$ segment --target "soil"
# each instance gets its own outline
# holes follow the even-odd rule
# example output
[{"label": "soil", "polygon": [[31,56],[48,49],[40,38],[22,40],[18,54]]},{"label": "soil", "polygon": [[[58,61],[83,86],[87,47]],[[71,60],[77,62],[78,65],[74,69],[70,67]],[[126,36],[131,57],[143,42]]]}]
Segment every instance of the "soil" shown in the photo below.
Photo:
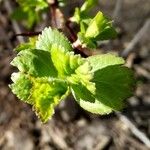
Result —
[{"label": "soil", "polygon": [[[16,54],[13,50],[18,43],[18,39],[14,37],[15,33],[13,22],[9,14],[8,8],[6,4],[6,0],[0,0],[0,150],[146,150],[150,149],[146,143],[141,141],[141,136],[137,135],[130,124],[126,121],[123,121],[120,116],[116,113],[104,116],[94,115],[83,110],[74,100],[71,95],[56,108],[56,112],[52,119],[48,123],[44,124],[41,123],[32,110],[31,106],[20,101],[13,95],[8,86],[11,83],[10,76],[16,70],[9,64]],[[150,134],[150,37],[149,39],[150,29],[143,34],[140,39],[126,59],[127,65],[131,67],[134,70],[137,83],[136,89],[133,96],[127,100],[127,107],[120,113],[135,125],[135,128],[142,132],[150,141]],[[97,53],[116,52],[114,53],[122,54],[122,53],[145,23],[150,17],[150,0],[124,0],[121,9],[121,11],[114,15],[115,10],[116,0],[112,1],[106,0],[101,0],[94,11],[101,10],[106,14],[114,19],[115,24],[119,33],[118,39],[108,42],[102,43]],[[72,13],[72,9],[80,2],[75,0],[69,2],[65,11],[66,15]],[[35,31],[40,29],[48,23],[41,23],[41,25],[35,26]],[[17,22],[22,32],[27,31],[20,22]],[[14,10],[16,5],[13,1],[8,0]]]}]

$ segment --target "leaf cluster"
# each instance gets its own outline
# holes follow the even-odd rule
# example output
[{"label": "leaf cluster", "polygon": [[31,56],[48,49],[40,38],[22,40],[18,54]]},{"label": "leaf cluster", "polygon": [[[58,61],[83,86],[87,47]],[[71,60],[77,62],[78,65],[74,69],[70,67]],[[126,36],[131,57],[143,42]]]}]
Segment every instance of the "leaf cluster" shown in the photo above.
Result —
[{"label": "leaf cluster", "polygon": [[[124,104],[124,100],[128,97],[132,95],[132,89],[134,84],[134,80],[132,71],[128,68],[124,66],[124,60],[120,57],[113,54],[105,54],[101,55],[91,56],[87,58],[83,58],[78,54],[74,54],[73,49],[71,44],[68,40],[62,33],[55,29],[49,28],[44,29],[41,35],[39,35],[37,39],[31,40],[32,41],[19,47],[18,54],[11,63],[14,66],[18,67],[19,72],[13,73],[11,78],[13,82],[10,86],[14,94],[16,94],[18,98],[27,103],[32,105],[36,113],[40,118],[43,122],[47,122],[49,118],[53,115],[55,106],[56,106],[71,93],[72,93],[75,99],[81,107],[90,112],[98,114],[107,114],[113,111],[118,110],[122,108]],[[88,27],[89,29],[86,31],[86,36],[90,37],[90,35],[96,35],[95,28],[93,30]],[[94,32],[89,33],[89,30]],[[89,8],[88,4],[87,6],[83,6]],[[94,38],[98,38],[97,36]]]},{"label": "leaf cluster", "polygon": [[47,0],[16,0],[19,5],[13,12],[12,14],[12,18],[16,19],[17,20],[25,20],[25,23],[26,27],[30,28],[40,20],[41,14],[48,6]]},{"label": "leaf cluster", "polygon": [[[16,1],[18,5],[18,6],[13,12],[11,15],[12,18],[18,20],[18,21],[22,21],[22,20],[24,21],[24,25],[28,28],[30,29],[31,28],[37,23],[41,20],[41,16],[45,11],[46,13],[48,9],[47,9],[50,5],[50,4],[54,2],[53,0],[16,0]],[[64,7],[66,4],[66,0],[58,0],[58,4],[60,7]]]},{"label": "leaf cluster", "polygon": [[112,21],[101,12],[99,11],[95,16],[95,17],[89,15],[90,10],[96,5],[98,4],[98,1],[96,0],[85,0],[85,2],[80,9],[78,6],[75,10],[73,17],[71,19],[72,22],[76,22],[80,26],[80,30],[78,34],[78,39],[83,46],[84,47],[92,48],[96,48],[97,46],[97,42],[100,41],[112,39],[116,37],[117,35],[117,34],[113,26],[112,25]]}]

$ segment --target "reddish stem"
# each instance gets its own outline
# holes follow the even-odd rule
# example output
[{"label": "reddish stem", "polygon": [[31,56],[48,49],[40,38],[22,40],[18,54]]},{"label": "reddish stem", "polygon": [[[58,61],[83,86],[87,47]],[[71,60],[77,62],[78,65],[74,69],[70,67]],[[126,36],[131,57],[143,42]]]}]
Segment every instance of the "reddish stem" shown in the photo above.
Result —
[{"label": "reddish stem", "polygon": [[42,33],[41,32],[41,31],[37,32],[29,32],[16,34],[15,36],[36,36]]}]

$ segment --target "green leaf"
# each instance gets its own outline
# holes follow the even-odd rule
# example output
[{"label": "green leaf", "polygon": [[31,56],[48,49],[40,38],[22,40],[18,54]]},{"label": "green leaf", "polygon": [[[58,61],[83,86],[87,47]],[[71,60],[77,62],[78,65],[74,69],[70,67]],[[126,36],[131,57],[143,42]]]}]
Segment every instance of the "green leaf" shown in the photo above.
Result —
[{"label": "green leaf", "polygon": [[10,85],[11,90],[12,88],[13,93],[17,95],[17,97],[21,99],[21,100],[30,104],[33,105],[33,109],[34,109],[36,113],[43,122],[47,122],[50,117],[54,114],[54,107],[63,99],[68,95],[69,91],[67,84],[63,81],[52,78],[42,77],[44,78],[36,78],[32,76],[27,75],[22,73],[16,73],[15,75],[14,73],[12,79],[14,83]]},{"label": "green leaf", "polygon": [[108,18],[104,16],[102,12],[98,12],[96,16],[92,19],[86,32],[85,35],[86,38],[90,38],[96,40],[106,40],[110,39],[115,38],[117,34],[116,33],[115,29],[113,28],[112,23]]},{"label": "green leaf", "polygon": [[90,63],[92,67],[92,72],[94,72],[100,69],[104,68],[108,66],[117,65],[123,65],[125,62],[123,58],[121,57],[116,56],[118,55],[112,54],[104,54],[100,55],[94,55],[87,58]]},{"label": "green leaf", "polygon": [[35,37],[30,37],[28,42],[24,43],[22,43],[15,48],[15,51],[19,52],[23,50],[31,49],[35,49],[35,46],[37,38]]},{"label": "green leaf", "polygon": [[45,8],[48,7],[48,2],[47,4],[46,0],[31,0],[33,1],[29,0],[24,0],[26,1],[22,0],[17,0],[17,1],[21,7],[25,10],[29,10],[35,8],[36,10],[40,10]]},{"label": "green leaf", "polygon": [[[84,109],[90,112],[95,114],[99,114],[103,115],[108,114],[112,112],[112,109],[109,107],[100,102],[99,100],[95,99],[95,97],[84,87],[85,88],[80,88],[81,85],[79,85],[75,87],[72,91],[74,97],[80,106]],[[78,91],[76,90],[78,87]],[[79,90],[80,92],[80,93],[78,92]],[[88,94],[88,95],[86,94],[87,92]]]},{"label": "green leaf", "polygon": [[76,6],[75,11],[73,17],[71,17],[71,21],[74,22],[78,23],[79,24],[81,20],[81,13],[79,8],[77,7]]},{"label": "green leaf", "polygon": [[85,3],[82,5],[81,10],[83,12],[88,11],[96,5],[98,4],[98,0],[85,0]]},{"label": "green leaf", "polygon": [[76,6],[74,14],[71,18],[70,20],[73,22],[77,22],[75,23],[80,24],[81,27],[81,24],[79,23],[84,23],[87,27],[88,25],[92,19],[88,16],[90,15],[88,15],[84,12],[80,12],[82,11],[77,7]]},{"label": "green leaf", "polygon": [[94,99],[92,95],[94,94],[96,89],[95,88],[95,84],[89,81],[93,78],[93,73],[91,72],[91,68],[90,64],[86,61],[83,65],[80,66],[76,69],[75,74],[73,74],[69,77],[67,79],[69,82],[71,86],[72,92],[75,98],[76,98],[76,94],[77,95],[81,98],[79,99],[83,99],[87,101],[94,101]]},{"label": "green leaf", "polygon": [[18,95],[16,96],[21,100],[27,102],[28,102],[27,100],[30,95],[30,90],[32,86],[32,82],[27,78],[27,76],[21,73],[13,73],[11,77],[11,79],[14,83],[10,85],[10,89],[11,88],[13,93]]},{"label": "green leaf", "polygon": [[77,68],[74,73],[75,74],[70,74],[72,75],[68,77],[67,80],[71,82],[69,83],[76,84],[80,83],[85,86],[86,86],[87,90],[88,88],[93,94],[95,90],[95,87],[93,87],[93,83],[90,82],[90,81],[93,77],[93,73],[91,71],[91,67],[89,63],[90,62],[84,61],[84,63]]},{"label": "green leaf", "polygon": [[18,71],[24,72],[37,77],[41,77],[48,76],[55,77],[57,76],[57,72],[55,68],[51,59],[50,53],[46,51],[41,50],[31,49],[32,50],[26,49],[28,50],[21,51],[18,55],[11,63],[12,65],[17,67],[20,70]]},{"label": "green leaf", "polygon": [[19,21],[24,19],[28,19],[28,16],[26,12],[23,12],[25,11],[21,8],[19,7],[15,9],[14,10],[11,15],[11,18],[14,19],[18,20]]},{"label": "green leaf", "polygon": [[75,73],[75,71],[79,66],[83,64],[84,60],[80,55],[74,55],[74,53],[72,52],[66,52],[63,48],[59,46],[53,45],[51,48],[51,57],[54,65],[58,72],[59,77],[64,78],[66,78],[66,76],[70,76],[70,75]]},{"label": "green leaf", "polygon": [[91,19],[91,17],[89,17],[89,15],[88,11],[99,2],[96,0],[86,0],[84,4],[83,4],[81,8],[76,7],[75,10],[73,17],[71,17],[71,21],[74,22],[75,22],[81,26],[80,22],[81,23],[83,23],[83,22],[87,24],[88,25]]},{"label": "green leaf", "polygon": [[102,69],[98,70],[94,73],[94,77],[92,80],[92,82],[94,82],[96,86],[96,93],[95,97],[101,102],[105,105],[111,108],[113,109],[111,110],[118,110],[122,109],[123,105],[123,101],[127,98],[131,96],[133,92],[133,90],[134,80],[132,71],[130,69],[126,67],[117,65],[112,65],[114,66],[109,66]]},{"label": "green leaf", "polygon": [[30,29],[37,23],[38,23],[40,19],[40,15],[37,13],[39,12],[35,13],[35,11],[31,10],[32,11],[28,11],[26,12],[28,17],[27,18],[27,19],[24,24],[25,26],[26,27]]},{"label": "green leaf", "polygon": [[78,34],[78,38],[81,43],[83,47],[88,47],[89,48],[96,49],[97,45],[97,41],[96,43],[95,41],[88,38],[85,38],[85,33],[83,33],[79,32]]},{"label": "green leaf", "polygon": [[[81,9],[80,8],[76,8],[73,17],[72,16],[71,21],[75,22],[80,25],[80,32],[78,32],[78,39],[81,43],[83,47],[86,47],[94,49],[97,47],[97,42],[101,40],[107,40],[115,38],[117,35],[117,34],[114,28],[113,29],[112,21],[110,21],[107,17],[103,15],[103,13],[99,11],[96,16],[92,19],[87,13],[86,11],[81,11]],[[91,4],[93,3],[92,0],[88,0],[90,1],[86,1],[85,4],[91,3]],[[86,8],[82,7],[84,8],[83,10]],[[96,2],[95,0],[94,2]]]},{"label": "green leaf", "polygon": [[62,100],[68,95],[69,91],[67,84],[64,81],[58,80],[51,79],[53,80],[45,79],[46,80],[40,79],[36,79],[38,80],[34,80],[32,89],[31,98],[35,102],[33,106],[38,115],[41,119],[44,122],[48,121],[48,120],[54,113],[54,107]]},{"label": "green leaf", "polygon": [[14,11],[12,17],[13,15],[13,18],[20,20],[25,20],[25,23],[26,27],[30,28],[33,27],[34,24],[39,21],[41,12],[46,8],[48,7],[48,2],[47,4],[46,0],[17,0],[18,3],[20,7],[19,7]]},{"label": "green leaf", "polygon": [[[134,79],[132,71],[128,68],[124,66],[121,65],[124,64],[124,60],[121,58],[114,55],[108,54],[104,54],[106,55],[100,55],[89,57],[88,60],[90,63],[92,68],[91,72],[93,72],[94,73],[93,78],[89,81],[95,84],[95,89],[96,89],[94,94],[88,89],[85,93],[85,88],[84,90],[80,89],[81,90],[82,96],[81,94],[75,91],[75,89],[73,93],[77,101],[80,105],[82,107],[88,111],[93,113],[102,114],[107,114],[113,111],[114,110],[120,110],[124,105],[124,100],[130,96],[132,95],[133,91],[134,83]],[[85,94],[89,92],[88,91],[91,93],[91,96],[88,101],[87,97],[86,100],[82,95],[87,95]],[[80,86],[76,87],[80,88]],[[95,99],[94,101],[92,100]]]},{"label": "green leaf", "polygon": [[43,30],[41,36],[40,34],[36,43],[36,47],[37,49],[41,49],[47,51],[49,51],[50,53],[52,45],[54,45],[54,44],[58,46],[61,46],[66,52],[68,51],[72,51],[72,47],[69,41],[68,40],[62,33],[55,29],[51,30],[53,29],[51,27],[47,28],[46,28]]}]

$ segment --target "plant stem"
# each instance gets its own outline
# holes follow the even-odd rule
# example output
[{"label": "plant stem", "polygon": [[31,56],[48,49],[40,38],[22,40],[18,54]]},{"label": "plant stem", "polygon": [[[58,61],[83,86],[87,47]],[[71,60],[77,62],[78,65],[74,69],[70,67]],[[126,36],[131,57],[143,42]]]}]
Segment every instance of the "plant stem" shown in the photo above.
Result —
[{"label": "plant stem", "polygon": [[29,32],[16,34],[15,36],[31,36],[29,37],[33,36],[36,36],[42,33],[41,31],[37,32]]}]

